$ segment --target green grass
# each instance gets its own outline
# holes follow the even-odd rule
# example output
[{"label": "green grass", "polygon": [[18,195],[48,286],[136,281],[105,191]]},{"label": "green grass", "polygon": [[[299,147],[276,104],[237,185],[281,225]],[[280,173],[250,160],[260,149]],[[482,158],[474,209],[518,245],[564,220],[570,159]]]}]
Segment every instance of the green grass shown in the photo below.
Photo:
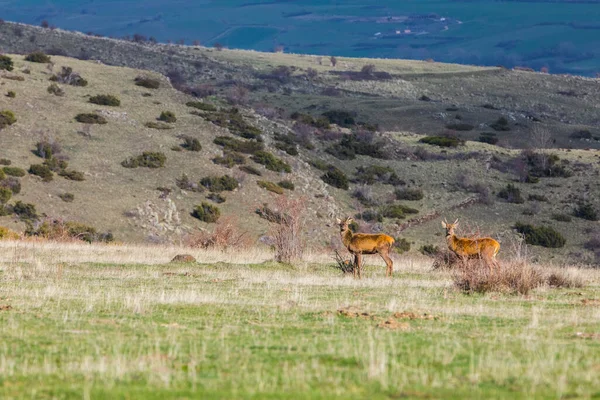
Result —
[{"label": "green grass", "polygon": [[[438,398],[589,398],[599,395],[600,340],[576,335],[599,332],[596,307],[582,304],[582,299],[598,297],[599,273],[584,271],[589,286],[575,290],[538,289],[530,297],[511,297],[499,294],[466,296],[453,290],[447,273],[433,272],[427,262],[397,258],[394,279],[385,279],[383,266],[367,265],[366,278],[360,281],[344,277],[324,262],[282,266],[270,262],[257,264],[221,262],[188,265],[163,263],[174,250],[163,252],[152,261],[147,258],[152,249],[137,253],[146,264],[122,261],[122,247],[69,247],[58,251],[38,245],[36,254],[18,256],[20,250],[10,244],[0,262],[2,286],[0,305],[13,307],[0,312],[0,332],[4,340],[0,350],[0,397],[7,398],[212,398]],[[396,319],[401,329],[379,328],[380,323],[403,311],[434,315],[434,319]],[[356,318],[352,313],[368,313]]]}]

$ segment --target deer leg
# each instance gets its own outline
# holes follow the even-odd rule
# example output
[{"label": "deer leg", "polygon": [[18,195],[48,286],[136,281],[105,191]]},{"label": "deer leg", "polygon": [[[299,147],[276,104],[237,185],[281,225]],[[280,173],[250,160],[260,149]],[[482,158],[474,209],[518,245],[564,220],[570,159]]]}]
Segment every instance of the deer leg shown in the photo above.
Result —
[{"label": "deer leg", "polygon": [[356,256],[357,258],[357,262],[358,278],[361,279],[362,279],[361,272],[362,259],[362,255],[361,254],[357,254]]},{"label": "deer leg", "polygon": [[353,276],[356,280],[357,277],[358,269],[358,255],[356,254],[354,255],[353,268]]},{"label": "deer leg", "polygon": [[379,253],[381,257],[382,257],[386,264],[386,277],[392,277],[393,271],[393,262],[389,256],[389,255],[387,251],[383,251]]}]

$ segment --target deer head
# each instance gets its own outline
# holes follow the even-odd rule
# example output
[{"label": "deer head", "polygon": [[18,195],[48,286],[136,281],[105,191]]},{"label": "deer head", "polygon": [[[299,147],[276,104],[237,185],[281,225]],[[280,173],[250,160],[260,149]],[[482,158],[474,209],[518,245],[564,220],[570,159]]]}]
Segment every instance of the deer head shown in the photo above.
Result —
[{"label": "deer head", "polygon": [[343,232],[349,229],[349,225],[353,222],[354,222],[353,218],[349,217],[347,217],[343,220],[341,220],[338,218],[336,219],[336,223],[338,224],[340,228],[340,232]]},{"label": "deer head", "polygon": [[458,220],[457,218],[453,224],[449,223],[444,219],[441,223],[442,223],[442,225],[446,230],[446,236],[450,236],[454,235],[454,230],[458,225]]}]

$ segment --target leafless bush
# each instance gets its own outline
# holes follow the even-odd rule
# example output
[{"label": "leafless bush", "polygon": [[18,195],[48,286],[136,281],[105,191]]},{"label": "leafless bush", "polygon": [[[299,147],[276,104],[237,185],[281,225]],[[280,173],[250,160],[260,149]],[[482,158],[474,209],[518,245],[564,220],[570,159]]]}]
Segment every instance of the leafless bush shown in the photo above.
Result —
[{"label": "leafless bush", "polygon": [[354,264],[352,258],[348,259],[346,259],[340,255],[340,254],[336,249],[335,252],[335,258],[336,264],[333,266],[344,274],[353,274],[354,270]]},{"label": "leafless bush", "polygon": [[489,205],[494,204],[494,198],[489,187],[483,183],[479,182],[475,182],[469,174],[465,172],[459,172],[456,177],[456,185],[462,189],[472,193],[477,193],[479,197],[479,201],[484,204]]},{"label": "leafless bush", "polygon": [[247,88],[241,85],[236,85],[227,91],[227,95],[226,93],[226,98],[229,103],[233,105],[241,105],[246,104],[248,92],[249,92]]},{"label": "leafless bush", "polygon": [[459,262],[454,270],[452,276],[455,287],[464,292],[471,293],[501,292],[505,293],[526,295],[532,290],[545,284],[547,280],[542,271],[538,268],[523,262],[507,262],[500,264],[498,268],[490,270],[482,260],[468,260]]},{"label": "leafless bush", "polygon": [[279,262],[289,263],[295,260],[301,259],[305,248],[305,241],[302,236],[305,223],[305,199],[291,199],[283,195],[278,197],[277,202],[277,206],[279,210],[285,210],[280,223],[274,226],[274,230],[273,235],[275,239],[275,259]]},{"label": "leafless bush", "polygon": [[372,207],[378,204],[377,203],[373,196],[372,190],[370,186],[366,185],[360,185],[355,188],[351,196],[358,200],[361,204],[367,207]]},{"label": "leafless bush", "polygon": [[318,72],[316,69],[308,67],[306,71],[306,77],[307,75],[308,79],[313,80],[318,77]]},{"label": "leafless bush", "polygon": [[216,224],[214,230],[211,232],[200,230],[188,235],[184,239],[184,244],[191,247],[204,249],[213,248],[224,250],[231,248],[240,249],[248,249],[252,244],[252,240],[246,231],[241,231],[237,219],[231,215],[220,219]]},{"label": "leafless bush", "polygon": [[281,118],[283,116],[284,110],[278,107],[276,108],[270,106],[265,104],[257,104],[253,106],[253,107],[258,114],[269,119]]},{"label": "leafless bush", "polygon": [[341,96],[341,91],[334,87],[330,86],[325,88],[321,91],[322,95],[332,97],[337,97]]},{"label": "leafless bush", "polygon": [[214,86],[210,84],[203,84],[193,87],[189,87],[184,90],[184,92],[198,98],[204,98],[216,94],[216,90]]}]

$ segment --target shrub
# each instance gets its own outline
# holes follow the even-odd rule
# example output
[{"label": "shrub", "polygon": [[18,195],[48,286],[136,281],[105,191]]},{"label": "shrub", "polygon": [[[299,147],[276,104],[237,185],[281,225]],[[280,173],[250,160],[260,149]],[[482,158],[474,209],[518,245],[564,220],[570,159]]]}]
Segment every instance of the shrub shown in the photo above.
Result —
[{"label": "shrub", "polygon": [[329,165],[327,172],[320,177],[326,183],[334,187],[345,190],[348,190],[349,186],[349,182],[347,176],[339,169],[333,165]]},{"label": "shrub", "polygon": [[2,207],[9,201],[12,196],[13,192],[9,189],[4,187],[0,187],[0,207]]},{"label": "shrub", "polygon": [[200,185],[191,181],[187,175],[187,174],[183,173],[181,177],[181,178],[176,179],[176,184],[180,189],[184,190],[188,190],[194,192],[203,192],[204,190]]},{"label": "shrub", "polygon": [[446,125],[447,130],[448,129],[458,131],[470,131],[474,129],[475,128],[473,125],[465,123],[453,123]]},{"label": "shrub", "polygon": [[386,159],[390,158],[384,150],[386,144],[382,142],[373,142],[373,133],[366,131],[358,132],[349,135],[343,135],[339,142],[332,146],[326,149],[326,152],[342,160],[352,159],[356,158],[356,155],[363,155],[373,157],[371,158]]},{"label": "shrub", "polygon": [[397,253],[402,254],[406,252],[410,251],[411,245],[409,241],[404,238],[396,238],[395,242],[394,249]]},{"label": "shrub", "polygon": [[64,96],[65,93],[63,89],[59,87],[56,83],[53,83],[49,85],[47,89],[47,92],[56,96]]},{"label": "shrub", "polygon": [[459,263],[453,272],[452,276],[455,287],[464,292],[471,293],[504,292],[511,294],[517,294],[526,295],[532,290],[543,285],[545,281],[543,273],[538,268],[524,264],[514,262],[510,263],[503,263],[492,273],[478,260],[470,260]]},{"label": "shrub", "polygon": [[147,127],[153,129],[162,130],[166,130],[173,129],[173,126],[170,126],[169,124],[162,122],[156,122],[152,121],[144,124]]},{"label": "shrub", "polygon": [[302,234],[304,230],[306,216],[305,209],[306,200],[301,198],[299,199],[290,199],[285,196],[278,196],[276,203],[278,210],[285,210],[280,219],[273,229],[273,236],[275,240],[275,259],[279,262],[289,263],[295,260],[300,260],[305,250],[306,244]]},{"label": "shrub", "polygon": [[440,251],[439,247],[429,244],[428,245],[424,245],[420,247],[419,251],[424,255],[432,257],[435,257]]},{"label": "shrub", "polygon": [[355,124],[354,114],[346,111],[340,110],[331,110],[322,114],[323,117],[327,118],[328,121],[339,126],[348,128],[354,126]]},{"label": "shrub", "polygon": [[13,194],[19,194],[21,190],[21,185],[18,179],[17,179],[13,177],[9,177],[0,181],[0,187],[2,187],[7,188],[11,190]]},{"label": "shrub", "polygon": [[5,227],[1,226],[0,227],[0,240],[15,240],[19,239],[19,234]]},{"label": "shrub", "polygon": [[73,71],[71,67],[64,67],[63,65],[61,72],[51,77],[50,80],[60,83],[67,84],[73,86],[84,87],[88,85],[88,81],[82,77],[79,73]]},{"label": "shrub", "polygon": [[187,136],[183,136],[184,142],[184,144],[183,142],[182,147],[190,151],[193,151],[198,152],[202,150],[202,147],[198,139]]},{"label": "shrub", "polygon": [[65,178],[66,179],[76,181],[84,181],[85,179],[84,175],[82,172],[74,170],[68,170],[64,169],[60,171],[59,170],[58,175]]},{"label": "shrub", "polygon": [[216,223],[220,216],[220,211],[218,207],[210,204],[206,202],[202,202],[202,204],[195,207],[192,213],[192,216],[204,222],[211,223]]},{"label": "shrub", "polygon": [[283,180],[279,182],[278,183],[278,184],[281,188],[294,191],[293,190],[295,189],[295,186],[293,182],[289,180]]},{"label": "shrub", "polygon": [[489,125],[493,129],[497,131],[508,131],[512,128],[510,128],[508,120],[504,117],[501,117],[496,121]]},{"label": "shrub", "polygon": [[9,126],[15,123],[16,122],[16,118],[13,112],[8,110],[3,110],[5,111],[0,111],[0,130],[7,126]]},{"label": "shrub", "polygon": [[50,63],[51,60],[49,56],[42,52],[38,51],[37,52],[33,52],[29,54],[25,57],[25,61],[33,62],[38,63]]},{"label": "shrub", "polygon": [[42,158],[46,159],[50,159],[61,151],[61,148],[58,142],[54,141],[51,142],[47,140],[43,140],[35,144],[36,148],[33,153]]},{"label": "shrub", "polygon": [[0,181],[4,180],[6,177],[5,173],[4,173],[3,169],[1,170],[0,171]]},{"label": "shrub", "polygon": [[28,221],[36,220],[39,218],[34,204],[26,203],[22,203],[21,201],[17,201],[12,208],[13,212],[23,220],[30,220]]},{"label": "shrub", "polygon": [[464,141],[456,137],[450,136],[428,136],[419,140],[419,142],[431,145],[435,145],[441,147],[456,147],[460,145],[464,144]]},{"label": "shrub", "polygon": [[571,222],[572,219],[571,216],[570,216],[566,214],[562,214],[554,213],[556,214],[552,214],[551,218],[554,220],[561,222]]},{"label": "shrub", "polygon": [[44,160],[43,165],[48,167],[51,171],[55,172],[59,172],[63,171],[67,168],[68,164],[67,161],[53,157]]},{"label": "shrub", "polygon": [[208,103],[197,101],[191,101],[186,103],[186,106],[209,112],[213,112],[217,111],[217,108],[213,105]]},{"label": "shrub", "polygon": [[249,174],[258,176],[262,176],[262,172],[256,168],[252,166],[248,165],[243,165],[245,166],[240,166],[240,170]]},{"label": "shrub", "polygon": [[95,242],[112,242],[114,239],[112,233],[100,233],[93,227],[81,223],[69,221],[70,222],[64,222],[61,220],[53,220],[47,219],[35,229],[31,226],[25,234],[32,236],[38,236],[53,240],[69,240],[76,239],[90,243]]},{"label": "shrub", "polygon": [[506,200],[506,202],[520,204],[525,202],[521,195],[520,189],[509,183],[507,186],[499,191],[497,196]]},{"label": "shrub", "polygon": [[3,158],[1,158],[0,161],[0,165],[5,165],[7,166],[12,164],[11,160]]},{"label": "shrub", "polygon": [[10,98],[14,98],[16,97],[16,93],[13,91],[8,91],[6,95],[6,96]]},{"label": "shrub", "polygon": [[370,165],[366,167],[363,166],[357,167],[357,170],[355,174],[355,182],[370,185],[374,184],[375,182],[379,182],[385,184],[396,185],[404,183],[397,175],[392,168],[388,167],[381,166],[375,165]]},{"label": "shrub", "polygon": [[122,166],[128,168],[136,168],[140,167],[155,168],[159,168],[163,167],[166,161],[166,157],[164,153],[160,152],[143,152],[142,155],[135,157],[131,157],[125,160],[121,164]]},{"label": "shrub", "polygon": [[77,115],[76,114],[75,120],[81,123],[90,124],[105,124],[108,122],[107,121],[104,117],[94,113],[81,113]]},{"label": "shrub", "polygon": [[499,140],[495,133],[491,133],[485,132],[480,134],[479,139],[480,142],[494,145],[498,143]]},{"label": "shrub", "polygon": [[162,111],[160,115],[158,119],[158,120],[163,121],[169,123],[175,123],[177,119],[174,113],[170,111]]},{"label": "shrub", "polygon": [[14,65],[12,59],[8,56],[4,55],[0,55],[0,70],[12,71],[14,67]]},{"label": "shrub", "polygon": [[91,97],[90,96],[89,102],[95,104],[107,106],[120,106],[120,100],[115,96],[106,94],[104,95],[98,95]]},{"label": "shrub", "polygon": [[235,152],[225,152],[223,156],[218,156],[212,159],[213,163],[224,166],[228,168],[231,168],[236,165],[241,165],[245,164],[245,158],[242,154]]},{"label": "shrub", "polygon": [[53,180],[53,173],[51,169],[46,165],[42,164],[34,164],[30,166],[29,173],[33,175],[35,175],[41,177],[44,182],[48,182]]},{"label": "shrub", "polygon": [[584,140],[589,140],[593,139],[593,136],[591,132],[587,130],[582,130],[574,132],[568,136],[573,139]]},{"label": "shrub", "polygon": [[160,86],[160,81],[156,79],[146,76],[139,76],[135,78],[135,85],[143,87],[150,89],[158,89]]},{"label": "shrub", "polygon": [[415,201],[422,200],[424,196],[422,189],[418,188],[413,189],[411,188],[407,188],[405,189],[397,189],[394,193],[396,197],[397,200],[402,200]]},{"label": "shrub", "polygon": [[405,214],[414,214],[418,213],[418,210],[413,208],[407,207],[403,205],[397,204],[392,204],[390,205],[386,205],[381,208],[380,213],[383,217],[401,219],[405,218]]},{"label": "shrub", "polygon": [[220,177],[206,177],[201,179],[200,184],[208,189],[212,192],[232,191],[238,188],[239,182],[235,178],[228,175],[224,175]]},{"label": "shrub", "polygon": [[218,193],[211,193],[206,197],[210,200],[218,204],[224,203],[226,200],[226,198],[220,194]]},{"label": "shrub", "polygon": [[547,154],[539,152],[529,151],[523,151],[522,156],[528,168],[529,176],[530,174],[533,178],[540,177],[568,177],[572,176],[572,172],[566,168],[565,164],[559,164],[560,158],[555,154]]},{"label": "shrub", "polygon": [[70,193],[64,193],[57,195],[65,202],[73,202],[74,200],[74,194]]},{"label": "shrub", "polygon": [[253,141],[245,141],[230,137],[226,136],[220,136],[215,138],[213,142],[218,145],[222,146],[225,150],[229,150],[242,153],[250,154],[254,154],[263,150],[265,145],[261,142]]},{"label": "shrub", "polygon": [[542,226],[538,227],[528,224],[523,224],[518,221],[515,225],[515,229],[524,236],[526,244],[528,244],[541,246],[549,248],[559,248],[565,246],[566,240],[561,234],[550,227],[546,227]]},{"label": "shrub", "polygon": [[574,210],[572,214],[576,217],[592,221],[598,221],[599,217],[597,211],[592,204],[586,203],[579,204]]},{"label": "shrub", "polygon": [[272,182],[258,180],[260,181],[257,181],[258,186],[259,186],[267,190],[277,194],[283,194],[284,192],[283,188]]},{"label": "shrub", "polygon": [[291,166],[286,163],[282,160],[276,157],[270,153],[262,150],[254,153],[255,154],[251,157],[253,161],[263,165],[268,169],[277,172],[282,172],[291,173]]}]

